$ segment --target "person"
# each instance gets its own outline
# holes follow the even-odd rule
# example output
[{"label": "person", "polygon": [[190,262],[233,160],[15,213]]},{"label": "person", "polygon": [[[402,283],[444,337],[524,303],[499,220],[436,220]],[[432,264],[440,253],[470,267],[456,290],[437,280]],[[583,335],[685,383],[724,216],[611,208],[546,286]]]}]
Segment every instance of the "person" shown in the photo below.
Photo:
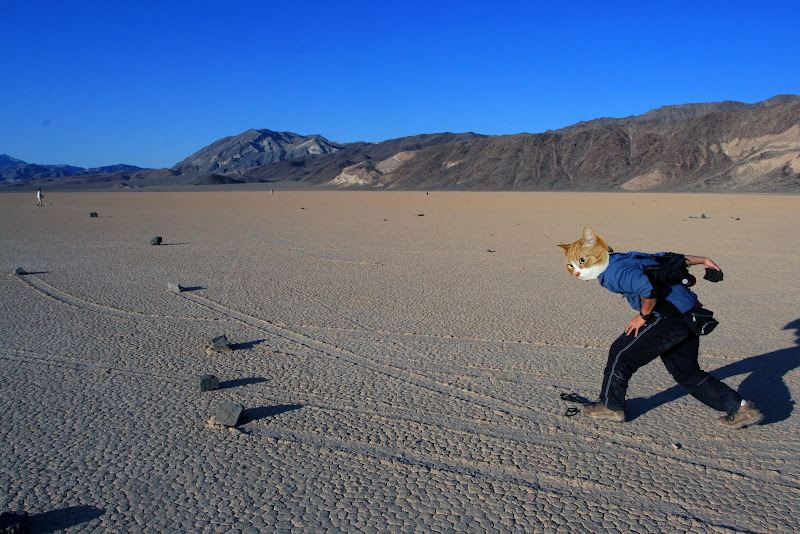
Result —
[{"label": "person", "polygon": [[[702,308],[695,293],[679,283],[656,290],[644,271],[644,266],[656,264],[651,255],[640,253],[611,253],[608,245],[587,226],[582,239],[570,245],[560,245],[567,252],[568,270],[581,280],[597,279],[602,287],[614,293],[622,294],[637,313],[629,322],[624,331],[611,345],[598,400],[584,406],[583,413],[592,419],[625,422],[625,398],[629,381],[636,371],[659,356],[670,374],[691,395],[711,408],[727,414],[718,418],[718,422],[725,427],[737,429],[756,424],[763,420],[763,416],[753,402],[745,399],[737,392],[699,367],[699,332],[692,327],[697,317],[711,314]],[[721,279],[721,268],[707,256],[685,255],[687,266],[702,265],[706,267],[709,279]],[[578,259],[571,260],[571,254]]]},{"label": "person", "polygon": [[37,192],[37,206],[42,206],[43,204],[42,202],[43,196],[41,188],[39,188]]}]

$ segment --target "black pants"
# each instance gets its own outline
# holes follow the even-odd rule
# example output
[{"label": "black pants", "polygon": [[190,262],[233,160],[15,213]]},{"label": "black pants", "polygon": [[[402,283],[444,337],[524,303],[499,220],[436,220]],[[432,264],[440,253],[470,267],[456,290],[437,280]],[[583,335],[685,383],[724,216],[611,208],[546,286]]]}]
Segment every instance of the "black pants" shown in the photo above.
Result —
[{"label": "black pants", "polygon": [[639,336],[622,334],[611,346],[599,400],[612,410],[624,410],[626,392],[630,378],[638,369],[660,356],[665,366],[676,382],[695,398],[712,408],[721,412],[732,413],[737,411],[743,398],[736,391],[699,368],[698,360],[699,338],[688,326],[683,317],[657,317],[647,322],[639,331]]}]

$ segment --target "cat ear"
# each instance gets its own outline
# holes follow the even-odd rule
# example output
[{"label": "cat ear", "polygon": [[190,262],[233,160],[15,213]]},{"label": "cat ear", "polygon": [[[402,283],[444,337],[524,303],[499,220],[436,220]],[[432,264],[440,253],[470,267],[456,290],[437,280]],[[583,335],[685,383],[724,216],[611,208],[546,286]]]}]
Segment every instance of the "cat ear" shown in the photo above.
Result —
[{"label": "cat ear", "polygon": [[592,227],[588,225],[584,227],[583,231],[582,248],[594,247],[597,243],[597,236],[594,231]]},{"label": "cat ear", "polygon": [[561,248],[565,251],[565,254],[567,254],[571,245],[569,244],[558,244],[557,246]]}]

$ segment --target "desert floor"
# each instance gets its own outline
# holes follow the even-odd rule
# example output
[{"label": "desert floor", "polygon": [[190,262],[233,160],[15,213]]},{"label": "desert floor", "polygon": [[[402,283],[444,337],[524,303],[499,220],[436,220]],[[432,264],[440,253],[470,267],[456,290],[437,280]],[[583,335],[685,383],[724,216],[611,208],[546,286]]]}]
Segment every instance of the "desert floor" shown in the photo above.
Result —
[{"label": "desert floor", "polygon": [[[0,194],[0,511],[26,510],[37,532],[715,532],[796,533],[800,506],[800,427],[793,400],[800,395],[800,315],[796,282],[800,255],[800,197],[648,194],[243,191],[46,193],[44,208],[35,207],[35,194]],[[677,387],[658,360],[639,371],[630,383],[626,424],[593,422],[581,414],[566,418],[562,391],[597,397],[608,347],[634,313],[620,296],[568,276],[558,243],[576,240],[588,223],[617,250],[674,251],[710,256],[723,268],[726,280],[716,285],[700,279],[695,289],[722,324],[701,342],[701,366],[752,399],[767,416],[762,425],[734,432],[718,426],[715,413]],[[211,420],[220,402],[238,402],[246,408],[237,428],[217,426]],[[205,344],[222,333],[235,345],[232,354],[206,353]],[[223,388],[201,394],[197,378],[216,374]],[[188,288],[179,294],[166,291],[169,281]],[[164,237],[161,247],[147,244],[155,235]],[[32,274],[11,275],[17,266]]]}]

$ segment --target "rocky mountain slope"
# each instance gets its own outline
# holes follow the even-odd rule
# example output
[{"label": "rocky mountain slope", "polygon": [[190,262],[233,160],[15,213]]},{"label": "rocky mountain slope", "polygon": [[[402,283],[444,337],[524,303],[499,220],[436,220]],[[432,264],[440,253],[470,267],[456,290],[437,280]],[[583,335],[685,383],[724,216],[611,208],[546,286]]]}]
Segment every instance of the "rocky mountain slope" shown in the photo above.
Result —
[{"label": "rocky mountain slope", "polygon": [[221,139],[202,149],[175,165],[172,169],[181,174],[195,173],[206,174],[213,173],[240,172],[246,169],[263,166],[308,155],[316,155],[329,154],[342,149],[346,146],[331,142],[319,135],[303,136],[289,132],[276,132],[264,129],[258,130],[252,129],[238,135]]},{"label": "rocky mountain slope", "polygon": [[577,123],[555,131],[560,132],[565,132],[588,128],[649,124],[650,125],[674,125],[685,121],[714,113],[725,112],[738,112],[767,107],[791,102],[800,99],[799,95],[779,95],[763,101],[751,104],[730,100],[718,102],[704,103],[694,103],[679,105],[667,105],[647,112],[641,115],[621,118],[601,118]]},{"label": "rocky mountain slope", "polygon": [[428,148],[443,146],[457,142],[470,142],[487,137],[472,133],[455,134],[451,133],[419,135],[390,140],[379,143],[351,143],[334,153],[323,156],[312,155],[293,159],[266,166],[249,169],[243,172],[244,178],[249,181],[274,181],[283,180],[302,181],[317,185],[326,184],[351,167],[361,165],[369,166],[370,162],[378,162],[392,158],[403,152],[414,152]]},{"label": "rocky mountain slope", "polygon": [[395,153],[390,158],[358,162],[344,169],[325,184],[332,187],[418,189],[511,190],[685,191],[800,192],[800,97],[784,96],[757,104],[725,103],[662,108],[638,117],[622,119],[605,119],[542,134],[523,134],[460,140],[428,148]]}]

